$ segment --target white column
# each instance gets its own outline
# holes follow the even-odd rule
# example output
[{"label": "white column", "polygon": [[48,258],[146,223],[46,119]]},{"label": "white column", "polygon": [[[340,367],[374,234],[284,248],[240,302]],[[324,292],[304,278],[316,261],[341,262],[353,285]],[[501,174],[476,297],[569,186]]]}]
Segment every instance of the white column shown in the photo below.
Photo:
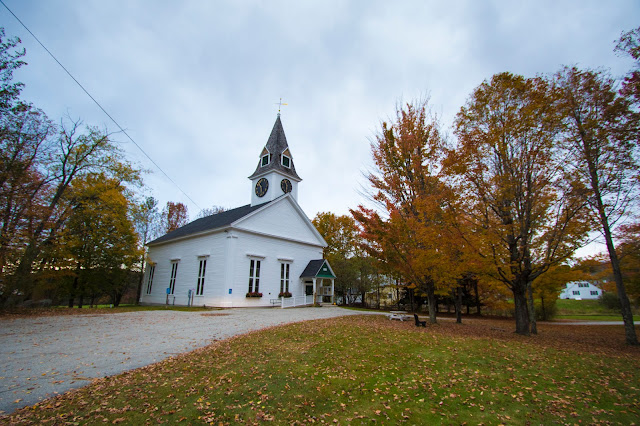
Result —
[{"label": "white column", "polygon": [[331,278],[331,303],[334,304],[335,302],[334,285],[334,278]]},{"label": "white column", "polygon": [[317,290],[317,284],[316,277],[314,277],[313,280],[313,302],[314,306],[316,304]]}]

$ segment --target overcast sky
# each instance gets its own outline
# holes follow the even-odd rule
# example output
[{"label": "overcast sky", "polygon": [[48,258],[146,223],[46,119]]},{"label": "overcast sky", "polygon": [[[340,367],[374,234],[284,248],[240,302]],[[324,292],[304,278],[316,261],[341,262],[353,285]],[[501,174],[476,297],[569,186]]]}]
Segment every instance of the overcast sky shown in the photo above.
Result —
[{"label": "overcast sky", "polygon": [[[640,26],[640,2],[634,0],[512,1],[270,1],[2,0],[197,205],[194,205],[122,135],[115,135],[133,161],[152,171],[145,178],[149,193],[164,205],[168,200],[187,203],[192,220],[201,208],[217,205],[231,209],[249,203],[252,188],[247,178],[254,170],[276,118],[279,97],[289,105],[282,107],[282,121],[298,174],[302,179],[298,202],[311,219],[321,210],[342,214],[364,201],[359,194],[364,181],[362,174],[371,166],[370,141],[382,121],[394,115],[396,103],[431,95],[431,104],[447,128],[474,88],[497,72],[508,71],[526,76],[553,73],[563,65],[609,68],[615,76],[622,76],[632,64],[612,51],[621,32]],[[9,36],[19,36],[27,52],[27,65],[14,76],[26,84],[22,95],[57,121],[65,115],[115,131],[115,126],[0,4],[0,24]]]}]

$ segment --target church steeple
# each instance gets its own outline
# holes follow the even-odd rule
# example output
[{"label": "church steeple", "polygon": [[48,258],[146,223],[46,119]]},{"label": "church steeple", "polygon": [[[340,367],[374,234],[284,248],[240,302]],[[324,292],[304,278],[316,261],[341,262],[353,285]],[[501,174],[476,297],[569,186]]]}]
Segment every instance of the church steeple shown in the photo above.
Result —
[{"label": "church steeple", "polygon": [[297,200],[297,184],[302,180],[297,174],[293,160],[286,138],[279,113],[267,142],[260,155],[258,164],[254,172],[249,178],[252,182],[253,187],[252,198],[252,205],[260,204],[274,199],[287,193],[292,193],[293,198]]},{"label": "church steeple", "polygon": [[268,140],[262,152],[256,169],[249,179],[252,179],[273,170],[276,170],[290,177],[299,181],[301,180],[296,172],[292,156],[289,149],[280,116],[278,115]]}]

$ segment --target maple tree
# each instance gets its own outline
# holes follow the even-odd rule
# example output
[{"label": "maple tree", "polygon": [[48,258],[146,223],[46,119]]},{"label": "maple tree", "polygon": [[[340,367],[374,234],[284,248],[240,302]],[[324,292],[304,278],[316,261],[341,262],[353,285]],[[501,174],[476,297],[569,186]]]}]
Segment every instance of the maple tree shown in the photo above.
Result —
[{"label": "maple tree", "polygon": [[448,292],[448,288],[455,284],[458,273],[454,256],[454,238],[447,223],[449,219],[447,207],[454,195],[441,178],[440,162],[443,157],[445,144],[437,117],[430,113],[427,100],[396,108],[395,122],[382,122],[380,131],[371,145],[372,156],[377,169],[367,175],[373,191],[372,198],[383,215],[377,210],[360,205],[350,211],[361,228],[366,250],[383,264],[388,271],[401,275],[410,282],[410,286],[427,298],[431,323],[436,323],[436,291]]},{"label": "maple tree", "polygon": [[164,232],[167,233],[171,232],[187,224],[188,222],[188,209],[186,205],[180,202],[175,203],[170,201],[168,201],[161,214]]},{"label": "maple tree", "polygon": [[505,284],[513,294],[515,306],[516,332],[525,335],[536,332],[532,288],[533,281],[553,266],[568,258],[582,243],[588,224],[582,213],[584,204],[563,172],[563,168],[554,150],[561,128],[561,122],[555,108],[556,98],[548,83],[542,78],[529,79],[506,72],[497,74],[477,87],[455,118],[455,133],[458,138],[458,145],[447,160],[449,170],[457,176],[456,187],[466,205],[464,219],[470,232],[481,236],[482,246],[477,248],[478,254],[492,261],[486,271],[490,277]]},{"label": "maple tree", "polygon": [[129,271],[139,260],[141,250],[138,244],[138,236],[129,215],[131,205],[125,193],[126,189],[119,180],[101,174],[91,174],[75,181],[71,191],[71,199],[72,211],[61,236],[63,253],[71,260],[74,275],[69,291],[69,304],[71,308],[74,298],[79,298],[78,306],[82,306],[84,295],[92,296],[92,306],[95,298],[102,294],[109,295],[112,305],[118,306],[123,294],[132,283],[127,275]]},{"label": "maple tree", "polygon": [[630,303],[624,285],[618,254],[615,247],[613,232],[620,219],[628,216],[630,208],[638,197],[638,145],[640,134],[630,100],[615,90],[615,82],[605,71],[580,70],[575,67],[566,67],[556,74],[555,83],[561,95],[559,104],[565,124],[563,143],[566,170],[574,177],[574,186],[581,190],[582,196],[601,232],[605,241],[620,303],[625,327],[627,344],[638,344]]},{"label": "maple tree", "polygon": [[635,301],[637,307],[640,303],[640,223],[636,223],[628,224],[620,226],[618,234],[619,238],[619,244],[617,248],[620,254],[620,265],[625,284],[625,288],[630,298]]},{"label": "maple tree", "polygon": [[336,276],[335,283],[335,293],[343,297],[345,304],[353,304],[359,295],[361,302],[366,304],[366,294],[380,284],[379,271],[374,259],[370,258],[361,248],[363,242],[355,221],[352,217],[345,215],[339,215],[329,212],[319,212],[312,221],[315,227],[325,240],[328,246],[323,249],[323,257],[328,260]]},{"label": "maple tree", "polygon": [[324,238],[327,245],[323,250],[323,256],[331,262],[331,259],[337,257],[348,258],[354,256],[358,251],[358,246],[361,242],[357,226],[354,219],[350,216],[344,215],[339,216],[330,212],[318,212],[312,221],[313,225]]}]

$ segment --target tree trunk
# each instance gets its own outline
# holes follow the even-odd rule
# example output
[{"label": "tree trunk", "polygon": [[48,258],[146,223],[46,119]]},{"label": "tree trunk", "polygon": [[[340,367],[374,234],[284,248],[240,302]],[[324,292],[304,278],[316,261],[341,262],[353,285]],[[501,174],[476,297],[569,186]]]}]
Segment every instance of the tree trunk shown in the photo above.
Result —
[{"label": "tree trunk", "polygon": [[541,299],[541,308],[542,314],[541,312],[542,320],[546,321],[548,320],[546,311],[545,306],[544,296],[541,296],[540,301]]},{"label": "tree trunk", "polygon": [[410,301],[411,311],[414,312],[415,312],[414,305],[414,288],[410,289],[410,295],[409,293]]},{"label": "tree trunk", "polygon": [[638,341],[634,326],[633,315],[629,299],[623,281],[619,260],[617,256],[611,235],[608,225],[605,229],[605,236],[611,264],[613,270],[617,293],[620,302],[622,318],[623,318],[625,331],[626,343],[632,345],[638,345]]},{"label": "tree trunk", "polygon": [[435,295],[435,289],[432,283],[427,286],[427,297],[429,312],[429,318],[431,324],[437,324],[436,313],[436,307],[437,303]]},{"label": "tree trunk", "polygon": [[611,266],[613,271],[616,288],[621,308],[621,312],[624,323],[626,343],[632,345],[638,345],[638,340],[636,335],[631,307],[624,284],[620,267],[620,263],[614,245],[610,226],[603,202],[597,174],[590,161],[589,165],[592,187],[597,205],[598,212],[610,259]]},{"label": "tree trunk", "polygon": [[479,298],[478,283],[478,281],[474,279],[475,304],[476,302],[477,311],[477,315],[480,316],[481,316],[481,306]]},{"label": "tree trunk", "polygon": [[[621,307],[621,312],[624,323],[626,342],[631,345],[638,345],[638,341],[634,325],[633,316],[629,300],[624,285],[619,261],[612,238],[611,228],[608,219],[604,204],[596,166],[594,159],[587,154],[587,162],[589,170],[591,187],[595,200],[599,218],[605,238],[616,285],[616,288]],[[583,144],[587,153],[591,152],[588,148],[587,140],[583,135]]]},{"label": "tree trunk", "polygon": [[73,308],[75,299],[75,294],[78,286],[78,282],[79,278],[77,274],[74,278],[68,301],[68,306],[69,308]]},{"label": "tree trunk", "polygon": [[526,284],[517,283],[512,289],[514,297],[515,309],[516,331],[517,334],[526,335],[530,335],[530,328],[527,304],[526,288]]},{"label": "tree trunk", "polygon": [[537,324],[535,310],[533,292],[532,287],[532,283],[528,281],[527,286],[527,301],[529,314],[530,328],[531,334],[537,334]]},{"label": "tree trunk", "polygon": [[462,322],[462,287],[458,286],[455,291],[455,299],[456,319],[456,323],[457,323],[461,324]]}]

